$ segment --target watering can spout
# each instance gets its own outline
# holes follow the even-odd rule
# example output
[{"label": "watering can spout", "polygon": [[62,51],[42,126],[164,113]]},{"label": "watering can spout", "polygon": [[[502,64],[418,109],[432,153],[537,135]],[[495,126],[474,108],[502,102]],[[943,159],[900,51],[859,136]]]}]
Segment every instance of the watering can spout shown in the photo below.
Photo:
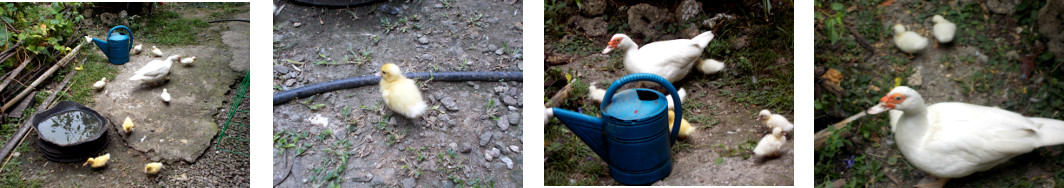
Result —
[{"label": "watering can spout", "polygon": [[107,41],[94,38],[92,38],[92,43],[93,41],[96,45],[105,55],[106,56],[110,58],[111,56],[110,52],[109,54],[108,46],[109,46]]},{"label": "watering can spout", "polygon": [[606,141],[604,132],[604,124],[603,119],[559,108],[554,108],[554,116],[556,117],[592,149],[598,156],[604,160],[609,161],[609,156],[606,151]]}]

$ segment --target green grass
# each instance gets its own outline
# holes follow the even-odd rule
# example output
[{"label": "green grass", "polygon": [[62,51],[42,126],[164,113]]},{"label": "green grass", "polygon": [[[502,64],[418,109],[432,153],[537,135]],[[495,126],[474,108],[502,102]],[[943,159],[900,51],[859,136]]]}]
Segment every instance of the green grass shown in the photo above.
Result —
[{"label": "green grass", "polygon": [[100,93],[91,86],[102,78],[106,78],[109,84],[115,81],[115,77],[119,72],[115,65],[109,63],[106,58],[96,53],[87,52],[86,50],[95,50],[93,49],[87,49],[83,47],[82,51],[82,55],[87,56],[87,60],[81,64],[76,62],[72,62],[63,69],[56,73],[55,81],[61,81],[65,75],[71,71],[76,67],[81,65],[82,69],[73,75],[69,84],[69,91],[65,93],[61,93],[57,100],[68,100],[84,104],[90,104],[94,103],[94,96]]},{"label": "green grass", "polygon": [[171,10],[161,10],[153,16],[145,18],[144,23],[135,23],[131,24],[131,30],[138,32],[133,35],[138,37],[133,38],[135,42],[139,40],[151,43],[167,45],[183,45],[199,43],[199,34],[206,31],[208,24],[205,20],[181,18],[179,13]]},{"label": "green grass", "polygon": [[[6,165],[2,167],[3,172],[0,176],[0,185],[4,185],[4,187],[42,187],[44,184],[39,180],[24,180],[22,174],[23,169],[19,166],[23,163],[23,157],[13,157]],[[28,144],[24,144],[16,148],[15,152],[25,153],[30,151]]]}]

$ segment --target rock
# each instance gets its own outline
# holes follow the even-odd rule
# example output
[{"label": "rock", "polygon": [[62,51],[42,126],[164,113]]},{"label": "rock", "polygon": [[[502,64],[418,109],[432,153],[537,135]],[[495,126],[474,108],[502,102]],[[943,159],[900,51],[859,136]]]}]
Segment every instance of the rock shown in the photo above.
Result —
[{"label": "rock", "polygon": [[659,36],[660,32],[658,28],[664,27],[664,23],[670,21],[672,17],[672,13],[665,9],[656,7],[643,3],[630,7],[628,11],[628,24],[631,28],[630,29],[631,33],[639,35],[643,37],[654,36]]},{"label": "rock", "polygon": [[512,151],[516,153],[520,153],[520,149],[519,146],[514,145],[510,145],[509,148]]},{"label": "rock", "polygon": [[274,66],[273,70],[277,73],[281,75],[287,74],[291,69],[285,66],[279,65],[275,65],[277,66]]},{"label": "rock", "polygon": [[285,86],[290,87],[294,85],[296,81],[297,80],[291,79],[287,79],[284,83]]},{"label": "rock", "polygon": [[519,106],[520,104],[518,100],[513,97],[515,96],[508,96],[510,95],[502,97],[502,100],[503,104],[509,105],[512,106]]},{"label": "rock", "polygon": [[493,160],[493,156],[491,151],[489,150],[485,150],[484,154],[485,156],[485,160],[490,162],[491,161]]},{"label": "rock", "polygon": [[498,149],[502,155],[508,155],[510,151],[507,148],[506,150],[506,146],[501,142],[496,141],[495,146],[497,148],[501,148],[503,149]]},{"label": "rock", "polygon": [[581,13],[585,14],[585,15],[594,17],[603,14],[607,6],[606,0],[585,0],[582,5],[584,6],[580,9]]},{"label": "rock", "polygon": [[921,75],[922,70],[922,66],[916,66],[914,73],[908,78],[907,82],[907,86],[918,86],[922,85],[922,73]]},{"label": "rock", "polygon": [[521,114],[515,111],[511,111],[507,116],[507,118],[510,124],[514,126],[515,126],[519,125],[521,120]]},{"label": "rock", "polygon": [[446,109],[453,111],[457,111],[458,109],[456,102],[456,100],[450,97],[444,97],[439,100],[442,104],[443,104]]},{"label": "rock", "polygon": [[388,122],[387,123],[388,126],[393,126],[393,127],[397,125],[398,122],[397,121],[398,118],[389,118]]},{"label": "rock", "polygon": [[379,6],[378,10],[381,12],[393,15],[397,15],[402,13],[401,9],[398,7],[386,4]]},{"label": "rock", "polygon": [[424,36],[422,36],[418,38],[418,41],[419,43],[425,45],[423,44],[428,44],[429,42],[428,38]]},{"label": "rock", "polygon": [[505,93],[502,92],[508,91],[507,90],[506,86],[497,86],[493,88],[495,92],[501,95]]},{"label": "rock", "polygon": [[485,52],[489,52],[497,50],[498,48],[497,46],[493,44],[489,44]]},{"label": "rock", "polygon": [[501,150],[498,149],[493,147],[490,151],[491,156],[493,157],[497,157],[501,156]]},{"label": "rock", "polygon": [[489,141],[491,140],[492,134],[489,132],[485,132],[480,135],[479,145],[482,146],[480,147],[486,146]]},{"label": "rock", "polygon": [[1046,5],[1039,10],[1037,18],[1037,31],[1048,39],[1047,44],[1046,42],[1048,52],[1053,53],[1058,58],[1064,57],[1064,1],[1046,1]]},{"label": "rock", "polygon": [[407,178],[401,181],[404,188],[412,188],[416,186],[416,180],[414,178],[410,177],[411,178]]},{"label": "rock", "polygon": [[683,21],[687,21],[692,18],[694,18],[701,12],[702,6],[701,2],[693,0],[684,0],[677,8],[675,12],[677,19]]},{"label": "rock", "polygon": [[453,188],[455,185],[456,184],[452,181],[448,180],[443,180],[445,181],[442,181],[443,188]]},{"label": "rock", "polygon": [[987,0],[986,8],[990,9],[993,12],[1000,14],[1011,14],[1015,11],[1015,7],[1021,2],[1018,0]]},{"label": "rock", "polygon": [[506,131],[509,127],[510,125],[508,121],[505,117],[500,117],[497,121],[496,119],[496,124],[501,130]]},{"label": "rock", "polygon": [[284,35],[279,34],[275,34],[273,38],[273,42],[278,42],[282,41],[284,37],[283,37]]},{"label": "rock", "polygon": [[302,26],[302,23],[300,22],[295,22],[297,23],[293,23],[294,28],[295,27],[299,27]]},{"label": "rock", "polygon": [[497,55],[503,55],[504,52],[503,49],[498,49],[493,52]]},{"label": "rock", "polygon": [[699,34],[701,34],[700,31],[697,26],[692,25],[687,28],[680,31],[681,34],[683,38],[693,38]]},{"label": "rock", "polygon": [[470,153],[473,147],[468,143],[464,143],[463,142],[462,147],[460,151],[462,153]]},{"label": "rock", "polygon": [[582,32],[590,36],[595,37],[599,37],[608,34],[607,27],[607,23],[605,22],[603,17],[598,17],[588,18],[581,16],[577,15],[569,18],[568,23],[576,26],[577,32]]},{"label": "rock", "polygon": [[433,5],[433,8],[444,8],[444,5],[441,3],[437,3]]},{"label": "rock", "polygon": [[421,55],[419,60],[423,62],[429,61],[433,61],[435,60],[433,55],[426,53]]},{"label": "rock", "polygon": [[352,175],[351,180],[358,182],[368,182],[372,180],[373,179],[373,175],[369,173],[357,172]]},{"label": "rock", "polygon": [[453,126],[457,124],[457,123],[455,120],[451,119],[450,115],[444,114],[440,114],[438,117],[440,121],[445,123],[449,126]]},{"label": "rock", "polygon": [[500,160],[504,163],[505,163],[508,169],[513,169],[514,162],[509,158],[505,156],[503,156]]}]

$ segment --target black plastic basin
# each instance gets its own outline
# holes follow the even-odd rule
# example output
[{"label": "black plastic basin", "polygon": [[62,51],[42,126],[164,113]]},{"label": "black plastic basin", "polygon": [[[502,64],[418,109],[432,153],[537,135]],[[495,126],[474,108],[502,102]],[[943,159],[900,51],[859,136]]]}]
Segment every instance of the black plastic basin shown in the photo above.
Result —
[{"label": "black plastic basin", "polygon": [[33,116],[30,122],[36,129],[38,134],[37,147],[46,159],[57,162],[81,162],[103,150],[107,144],[107,140],[104,136],[108,130],[109,121],[95,111],[72,101],[61,101],[50,109],[38,113]]}]

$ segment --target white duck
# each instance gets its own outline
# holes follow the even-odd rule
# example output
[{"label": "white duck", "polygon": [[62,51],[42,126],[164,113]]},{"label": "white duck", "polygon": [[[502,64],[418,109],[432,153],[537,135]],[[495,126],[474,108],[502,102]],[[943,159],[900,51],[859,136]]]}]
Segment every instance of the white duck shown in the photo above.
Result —
[{"label": "white duck", "polygon": [[757,145],[754,149],[754,154],[759,157],[763,158],[770,157],[779,157],[781,154],[780,150],[782,149],[782,146],[786,144],[786,137],[784,133],[782,128],[777,127],[773,129],[771,134],[766,135],[759,141]]},{"label": "white duck", "polygon": [[896,24],[893,26],[894,36],[894,42],[897,47],[904,52],[909,53],[915,53],[920,51],[927,47],[928,43],[928,39],[914,32],[910,31],[906,31],[905,27],[900,24]]},{"label": "white duck", "polygon": [[98,90],[104,88],[106,84],[106,77],[104,77],[100,80],[98,81],[93,84],[93,88]]},{"label": "white duck", "polygon": [[196,57],[194,56],[187,58],[182,58],[180,61],[180,63],[186,66],[188,66],[195,61]]},{"label": "white duck", "polygon": [[172,65],[175,61],[180,61],[180,55],[173,55],[164,60],[160,60],[156,59],[149,62],[141,68],[136,71],[133,76],[130,77],[129,80],[140,80],[150,84],[154,85],[164,80],[169,73]]},{"label": "white duck", "polygon": [[769,110],[765,109],[765,110],[760,111],[758,116],[755,120],[762,122],[762,124],[770,129],[778,128],[782,128],[784,132],[793,133],[793,124],[783,116],[779,114],[772,114]]},{"label": "white duck", "polygon": [[[601,89],[596,87],[596,83],[592,82],[589,87],[589,98],[595,102],[600,103],[603,101],[606,91],[605,89]],[[665,96],[668,105],[668,109],[673,110],[674,103],[672,99],[671,94]],[[679,97],[681,101],[687,96],[686,92],[684,88],[680,88],[677,92]]]},{"label": "white duck", "polygon": [[699,63],[701,54],[703,50],[714,37],[711,30],[698,35],[691,39],[681,39],[653,42],[640,47],[630,38],[624,34],[615,34],[608,43],[607,47],[603,50],[603,54],[607,54],[614,49],[619,49],[625,52],[623,61],[626,70],[630,73],[651,73],[661,76],[671,82],[675,82],[680,80],[685,77],[694,66]]},{"label": "white duck", "polygon": [[159,50],[156,46],[152,46],[152,53],[154,56],[155,57],[162,57],[163,54],[160,49]]},{"label": "white duck", "polygon": [[140,54],[142,52],[143,48],[142,49],[142,44],[137,44],[139,45],[134,46],[132,49],[133,54]]},{"label": "white duck", "polygon": [[922,96],[909,87],[901,86],[893,89],[885,96],[881,98],[879,104],[867,110],[867,114],[877,114],[889,110],[895,139],[898,147],[910,164],[932,176],[924,180],[937,179],[937,182],[917,185],[921,186],[942,186],[951,178],[960,178],[979,171],[985,171],[1014,157],[1031,151],[1038,147],[1064,144],[1064,121],[1044,118],[1026,117],[1020,114],[998,108],[955,102],[948,102],[925,105]]},{"label": "white duck", "polygon": [[932,20],[935,24],[933,27],[933,33],[936,39],[941,43],[950,43],[954,37],[956,29],[956,24],[953,23],[947,20],[943,17],[939,15],[934,15]]},{"label": "white duck", "polygon": [[171,100],[171,95],[166,91],[168,90],[164,88],[160,96],[160,97],[164,102],[169,103]]}]

